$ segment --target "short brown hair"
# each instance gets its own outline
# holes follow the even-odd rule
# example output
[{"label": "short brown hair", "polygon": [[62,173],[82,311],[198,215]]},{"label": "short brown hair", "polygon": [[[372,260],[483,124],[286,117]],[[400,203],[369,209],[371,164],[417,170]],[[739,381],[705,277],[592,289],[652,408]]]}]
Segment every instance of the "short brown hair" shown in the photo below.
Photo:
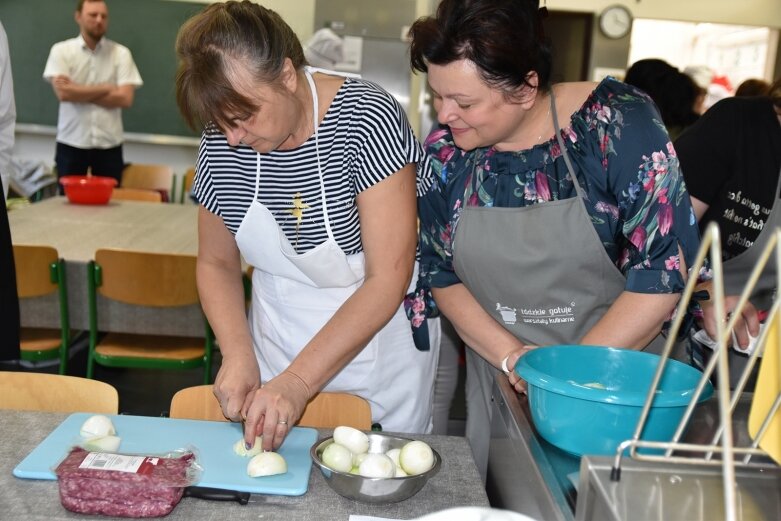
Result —
[{"label": "short brown hair", "polygon": [[81,12],[85,3],[90,2],[104,2],[105,4],[105,0],[78,0],[77,5],[76,12]]},{"label": "short brown hair", "polygon": [[212,123],[222,128],[229,126],[233,118],[251,116],[258,108],[255,101],[237,92],[231,81],[231,68],[237,65],[248,68],[253,79],[274,86],[288,57],[297,70],[306,63],[301,43],[288,24],[275,12],[248,0],[211,4],[186,22],[179,30],[175,47],[179,62],[175,82],[176,96],[179,109],[188,125],[196,131]]},{"label": "short brown hair", "polygon": [[735,92],[735,97],[748,96],[765,96],[769,93],[770,83],[762,79],[756,78],[749,78],[742,82],[737,88]]}]

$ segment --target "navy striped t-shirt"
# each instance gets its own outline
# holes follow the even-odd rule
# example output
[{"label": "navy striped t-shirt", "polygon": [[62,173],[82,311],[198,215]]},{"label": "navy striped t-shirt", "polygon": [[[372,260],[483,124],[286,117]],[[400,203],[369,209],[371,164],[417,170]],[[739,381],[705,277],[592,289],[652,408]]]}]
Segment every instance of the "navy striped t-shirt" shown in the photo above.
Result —
[{"label": "navy striped t-shirt", "polygon": [[[423,156],[422,148],[416,140],[402,108],[392,96],[371,82],[348,77],[337,93],[318,129],[318,146],[332,231],[339,246],[348,255],[362,251],[356,196],[411,163],[417,163]],[[297,148],[261,154],[258,200],[269,209],[298,253],[306,252],[326,240],[315,140],[314,135]],[[201,139],[193,189],[194,196],[206,209],[223,218],[228,229],[235,235],[249,207],[255,188],[257,153],[247,145],[231,147],[222,133],[216,130],[207,130]],[[299,224],[295,208],[303,209],[303,216]]]}]

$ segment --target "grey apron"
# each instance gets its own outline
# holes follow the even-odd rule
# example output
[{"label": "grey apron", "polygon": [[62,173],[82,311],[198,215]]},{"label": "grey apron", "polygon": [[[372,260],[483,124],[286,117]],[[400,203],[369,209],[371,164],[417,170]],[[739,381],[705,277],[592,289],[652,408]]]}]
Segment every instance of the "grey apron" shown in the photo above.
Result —
[{"label": "grey apron", "polygon": [[[766,222],[753,244],[743,252],[736,256],[723,262],[723,275],[725,295],[740,295],[760,257],[772,235],[781,225],[781,207],[779,195],[781,191],[781,171],[779,176],[775,192],[775,198],[773,206]],[[777,279],[776,264],[772,255],[763,270],[750,296],[750,302],[759,310],[770,310],[775,295]],[[732,349],[728,349],[728,360],[730,371],[730,388],[735,387],[747,364],[748,356]],[[694,365],[704,368],[712,350],[696,341],[693,337],[697,330],[693,328],[690,332],[690,342],[692,361]],[[747,386],[746,391],[753,391],[755,378],[752,378]],[[758,369],[755,365],[754,372]]]},{"label": "grey apron", "polygon": [[[579,183],[561,136],[553,93],[551,91],[551,109],[556,137],[577,193],[576,197],[517,208],[465,207],[458,223],[453,243],[454,269],[460,279],[485,310],[504,327],[522,341],[532,345],[576,344],[601,318],[624,289],[626,280],[607,254],[586,210],[583,190]],[[497,369],[472,350],[468,348],[466,389],[467,417],[466,432],[479,470],[484,481],[486,477],[492,406],[491,391]],[[663,340],[660,336],[653,342],[661,348]]]}]

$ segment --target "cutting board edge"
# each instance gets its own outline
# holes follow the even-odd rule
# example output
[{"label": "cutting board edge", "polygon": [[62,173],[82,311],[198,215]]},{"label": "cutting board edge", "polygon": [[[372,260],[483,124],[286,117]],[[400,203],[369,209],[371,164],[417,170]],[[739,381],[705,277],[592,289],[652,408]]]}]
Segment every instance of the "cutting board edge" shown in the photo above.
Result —
[{"label": "cutting board edge", "polygon": [[[292,484],[288,486],[276,485],[273,490],[260,490],[258,485],[227,484],[221,480],[211,479],[207,475],[205,480],[198,481],[193,485],[258,494],[278,495],[287,496],[300,496],[306,494],[312,470],[311,458],[304,469],[298,467],[297,471],[301,473],[300,484]],[[12,475],[20,479],[29,479],[51,481],[57,481],[53,470],[66,455],[68,451],[64,451],[61,457],[55,461],[51,459],[51,464],[47,470],[38,469],[34,470],[28,469],[28,458],[36,458],[40,447],[63,426],[76,421],[76,417],[85,419],[93,414],[76,412],[71,414],[62,421],[17,464],[12,471]],[[188,423],[196,422],[212,425],[230,425],[230,422],[217,422],[206,420],[178,419],[125,415],[105,415],[111,418],[138,418],[148,421],[156,421],[161,420]],[[298,442],[310,447],[320,438],[317,429],[310,427],[299,427],[294,427],[298,435]],[[127,451],[128,454],[141,454],[144,452]],[[307,450],[305,456],[309,459],[309,451]]]}]

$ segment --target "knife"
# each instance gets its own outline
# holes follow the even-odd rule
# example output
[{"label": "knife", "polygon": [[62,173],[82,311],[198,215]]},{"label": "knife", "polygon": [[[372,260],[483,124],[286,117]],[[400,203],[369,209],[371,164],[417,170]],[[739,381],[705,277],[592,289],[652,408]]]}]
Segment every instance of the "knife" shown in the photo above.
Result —
[{"label": "knife", "polygon": [[247,505],[250,501],[251,493],[232,490],[214,488],[197,486],[189,486],[184,488],[183,497],[191,497],[205,500],[224,501],[235,501],[242,505]]}]

